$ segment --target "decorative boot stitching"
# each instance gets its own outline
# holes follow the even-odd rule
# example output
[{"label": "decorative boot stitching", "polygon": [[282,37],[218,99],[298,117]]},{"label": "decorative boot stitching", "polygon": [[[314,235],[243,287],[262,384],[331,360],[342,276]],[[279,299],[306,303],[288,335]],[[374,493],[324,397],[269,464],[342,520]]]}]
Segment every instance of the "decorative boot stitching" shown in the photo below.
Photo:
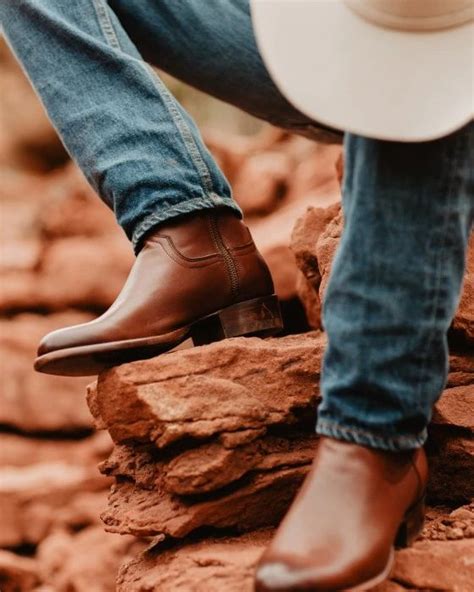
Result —
[{"label": "decorative boot stitching", "polygon": [[217,221],[214,215],[210,214],[208,217],[208,223],[211,237],[216,248],[222,256],[230,279],[232,295],[234,300],[236,300],[240,291],[240,285],[239,276],[236,263],[230,251],[225,244],[218,227]]}]

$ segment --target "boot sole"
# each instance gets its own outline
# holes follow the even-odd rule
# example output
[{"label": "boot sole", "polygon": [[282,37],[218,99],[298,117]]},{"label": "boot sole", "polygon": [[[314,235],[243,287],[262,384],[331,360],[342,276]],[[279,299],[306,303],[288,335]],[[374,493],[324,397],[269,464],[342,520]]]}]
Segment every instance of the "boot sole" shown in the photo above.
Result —
[{"label": "boot sole", "polygon": [[53,351],[39,356],[33,364],[36,371],[49,374],[71,376],[91,376],[117,365],[143,359],[151,358],[171,350],[189,338],[192,339],[194,345],[203,345],[231,337],[246,336],[268,337],[282,331],[283,323],[278,299],[275,294],[238,303],[211,314],[183,327],[168,333],[156,336],[66,348]]}]

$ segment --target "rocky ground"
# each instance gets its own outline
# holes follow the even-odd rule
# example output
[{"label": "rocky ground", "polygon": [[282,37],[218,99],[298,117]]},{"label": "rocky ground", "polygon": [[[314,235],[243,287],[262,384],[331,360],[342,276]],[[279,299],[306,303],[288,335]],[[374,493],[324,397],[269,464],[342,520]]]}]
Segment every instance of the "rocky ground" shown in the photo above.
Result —
[{"label": "rocky ground", "polygon": [[[31,96],[0,47],[0,63],[7,75],[1,95],[12,115],[17,110],[32,115],[22,121],[4,116],[0,145],[1,264],[0,269],[0,591],[5,592],[223,592],[251,592],[253,567],[309,468],[317,440],[313,431],[319,397],[318,380],[326,338],[321,330],[320,304],[342,227],[338,181],[342,164],[340,147],[319,145],[269,129],[253,138],[205,132],[206,141],[232,183],[256,240],[270,264],[285,315],[288,334],[268,340],[238,338],[198,348],[182,349],[159,358],[118,367],[102,374],[96,382],[36,374],[30,369],[39,337],[51,329],[93,318],[110,305],[121,286],[133,260],[131,248],[107,209],[100,203],[64,153],[36,105],[30,110]],[[462,300],[450,333],[451,352],[449,382],[434,412],[428,448],[431,467],[427,521],[421,538],[413,548],[398,552],[392,578],[378,592],[425,591],[471,592],[474,576],[474,244],[472,239]]]}]

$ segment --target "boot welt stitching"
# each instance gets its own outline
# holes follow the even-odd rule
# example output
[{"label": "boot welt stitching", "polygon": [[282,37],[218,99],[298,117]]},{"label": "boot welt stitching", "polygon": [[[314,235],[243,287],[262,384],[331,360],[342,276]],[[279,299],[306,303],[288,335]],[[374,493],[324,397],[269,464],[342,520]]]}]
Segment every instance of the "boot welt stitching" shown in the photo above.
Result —
[{"label": "boot welt stitching", "polygon": [[211,265],[223,263],[223,257],[219,254],[215,254],[204,257],[194,259],[185,257],[178,252],[168,241],[164,242],[159,241],[158,243],[172,260],[184,267],[202,268],[211,266]]}]

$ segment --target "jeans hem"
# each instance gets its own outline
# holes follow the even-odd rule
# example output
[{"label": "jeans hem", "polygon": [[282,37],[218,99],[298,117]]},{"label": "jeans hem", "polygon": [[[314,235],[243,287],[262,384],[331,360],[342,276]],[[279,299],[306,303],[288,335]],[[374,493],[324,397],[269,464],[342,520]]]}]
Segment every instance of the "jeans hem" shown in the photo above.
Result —
[{"label": "jeans hem", "polygon": [[419,433],[414,435],[381,436],[371,431],[353,427],[340,425],[339,423],[322,419],[318,419],[316,426],[316,433],[319,435],[345,441],[372,448],[396,452],[415,449],[423,446],[427,439],[427,430],[426,428]]},{"label": "jeans hem", "polygon": [[139,250],[141,241],[146,233],[155,226],[184,214],[195,212],[207,209],[214,209],[218,207],[224,207],[232,209],[242,218],[243,216],[241,209],[233,199],[229,197],[222,197],[216,194],[211,194],[207,197],[191,198],[161,212],[156,212],[145,217],[136,228],[132,236],[132,245],[136,254]]}]

